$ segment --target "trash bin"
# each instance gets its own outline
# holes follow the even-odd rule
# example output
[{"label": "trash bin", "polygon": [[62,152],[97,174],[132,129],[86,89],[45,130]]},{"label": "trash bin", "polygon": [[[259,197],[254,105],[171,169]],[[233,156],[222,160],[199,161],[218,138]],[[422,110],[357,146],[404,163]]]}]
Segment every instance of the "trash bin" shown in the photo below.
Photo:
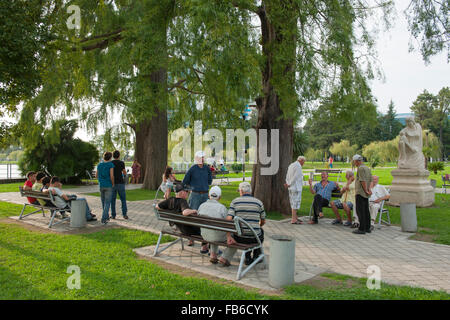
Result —
[{"label": "trash bin", "polygon": [[401,226],[402,232],[417,232],[417,223],[416,208],[416,204],[414,203],[400,203]]},{"label": "trash bin", "polygon": [[272,235],[270,238],[270,248],[269,271],[269,284],[275,288],[281,288],[282,286],[289,285],[294,283],[295,267],[295,240],[293,237],[282,235]]},{"label": "trash bin", "polygon": [[70,225],[71,227],[78,228],[85,227],[86,223],[86,200],[82,199],[84,200],[72,200],[71,203]]}]

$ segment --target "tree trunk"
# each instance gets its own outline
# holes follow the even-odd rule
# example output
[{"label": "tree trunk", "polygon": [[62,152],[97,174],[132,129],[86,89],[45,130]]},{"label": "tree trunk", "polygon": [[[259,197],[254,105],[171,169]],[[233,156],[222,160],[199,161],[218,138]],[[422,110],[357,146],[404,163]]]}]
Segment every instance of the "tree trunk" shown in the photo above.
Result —
[{"label": "tree trunk", "polygon": [[[262,164],[259,162],[253,166],[252,187],[254,196],[263,201],[266,211],[277,211],[283,214],[290,214],[291,210],[287,191],[284,186],[287,169],[293,158],[293,120],[286,118],[283,114],[281,107],[282,102],[274,87],[274,69],[278,70],[282,70],[284,76],[290,77],[293,84],[295,80],[293,69],[296,54],[295,49],[295,38],[285,36],[285,30],[280,29],[285,27],[281,24],[275,27],[266,13],[271,9],[267,1],[265,8],[258,13],[261,21],[262,37],[262,49],[264,57],[266,58],[264,67],[262,69],[262,79],[263,97],[256,99],[258,111],[258,118],[256,128],[259,134],[259,129],[268,129],[268,134],[267,149],[269,154],[271,149],[271,143],[275,143],[279,144],[279,154],[278,158],[279,168],[275,175],[261,175]],[[273,56],[278,55],[284,41],[290,41],[289,53],[284,52],[282,56],[290,58],[275,61]],[[279,130],[279,141],[270,142],[271,132],[274,128]],[[264,141],[260,141],[258,134],[258,156],[261,143],[267,143]],[[295,89],[293,85],[290,94],[290,96],[295,96]],[[286,26],[286,28],[296,28],[295,24],[292,26]],[[275,65],[275,63],[283,63],[283,65]],[[295,32],[290,34],[294,36]]]}]

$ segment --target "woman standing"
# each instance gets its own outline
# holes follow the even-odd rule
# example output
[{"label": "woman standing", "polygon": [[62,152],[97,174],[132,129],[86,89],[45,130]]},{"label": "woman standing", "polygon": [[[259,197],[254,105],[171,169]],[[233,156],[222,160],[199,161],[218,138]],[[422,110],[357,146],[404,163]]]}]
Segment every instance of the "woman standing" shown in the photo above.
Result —
[{"label": "woman standing", "polygon": [[132,165],[132,175],[131,184],[135,184],[139,183],[140,176],[141,170],[141,166],[137,159],[134,159],[134,161]]}]

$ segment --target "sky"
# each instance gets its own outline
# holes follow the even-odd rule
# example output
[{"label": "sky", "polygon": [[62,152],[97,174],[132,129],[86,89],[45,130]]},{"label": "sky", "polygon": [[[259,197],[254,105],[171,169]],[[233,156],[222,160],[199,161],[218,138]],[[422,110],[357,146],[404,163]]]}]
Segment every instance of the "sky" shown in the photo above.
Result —
[{"label": "sky", "polygon": [[375,80],[371,82],[371,86],[373,94],[377,99],[379,110],[384,113],[387,111],[389,102],[393,101],[397,113],[408,113],[413,102],[424,89],[433,94],[437,94],[439,90],[446,86],[450,86],[450,64],[447,63],[447,53],[442,53],[431,58],[429,65],[425,65],[421,55],[417,49],[412,52],[408,51],[411,37],[407,25],[407,21],[403,12],[407,7],[411,0],[396,0],[396,9],[397,13],[394,26],[388,32],[380,34],[377,40],[377,47],[378,55],[385,78],[385,81]]}]

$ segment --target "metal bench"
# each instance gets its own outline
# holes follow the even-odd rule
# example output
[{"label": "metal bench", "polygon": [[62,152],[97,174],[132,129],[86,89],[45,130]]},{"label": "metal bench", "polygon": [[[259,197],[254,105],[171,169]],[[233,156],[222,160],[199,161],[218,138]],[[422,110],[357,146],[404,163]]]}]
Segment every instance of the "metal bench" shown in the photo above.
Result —
[{"label": "metal bench", "polygon": [[450,187],[450,177],[447,176],[449,175],[443,175],[442,178],[442,182],[443,182],[442,187],[444,190],[445,195],[447,192],[447,188]]},{"label": "metal bench", "polygon": [[[69,209],[60,209],[60,208],[42,205],[38,202],[32,204],[27,202],[23,206],[21,213],[19,217],[20,220],[32,214],[42,212],[42,214],[45,218],[45,210],[50,210],[50,221],[48,227],[50,228],[55,225],[59,224],[65,221],[70,220],[70,217],[64,218],[57,222],[54,222],[55,216],[57,211],[63,211],[70,212],[70,203],[68,203]],[[41,192],[28,190],[24,190],[23,187],[19,187],[19,190],[22,197],[29,197],[43,200],[48,201],[54,202],[54,196],[51,192],[45,193],[47,192]],[[38,209],[30,213],[24,215],[24,212],[27,206],[30,206]]]},{"label": "metal bench", "polygon": [[[312,180],[315,181],[315,176],[320,177],[322,172],[327,172],[329,178],[334,178],[338,179],[336,181],[338,184],[340,181],[341,175],[343,171],[340,169],[315,169],[315,170],[312,176]],[[320,180],[321,179],[317,180],[320,181]]]},{"label": "metal bench", "polygon": [[215,171],[213,175],[213,179],[220,179],[220,184],[222,184],[224,180],[226,180],[225,184],[230,184],[229,179],[226,175],[230,173],[229,172],[228,170],[226,171]]},{"label": "metal bench", "polygon": [[[158,220],[171,223],[187,225],[219,231],[228,232],[241,236],[243,228],[251,230],[255,237],[257,242],[253,244],[245,244],[239,243],[230,245],[226,242],[216,242],[206,241],[200,236],[183,234],[177,230],[165,228],[161,230],[153,256],[156,256],[168,248],[179,242],[181,242],[182,251],[184,247],[183,239],[205,242],[221,246],[235,248],[243,251],[242,253],[236,279],[239,280],[251,269],[262,260],[265,266],[265,256],[263,246],[254,229],[244,220],[236,215],[233,221],[223,219],[200,216],[184,216],[181,214],[154,208]],[[261,253],[255,261],[244,269],[243,268],[245,257],[245,253],[259,248],[261,249]],[[161,237],[166,234],[178,237],[179,238],[163,247],[160,247]]]}]

